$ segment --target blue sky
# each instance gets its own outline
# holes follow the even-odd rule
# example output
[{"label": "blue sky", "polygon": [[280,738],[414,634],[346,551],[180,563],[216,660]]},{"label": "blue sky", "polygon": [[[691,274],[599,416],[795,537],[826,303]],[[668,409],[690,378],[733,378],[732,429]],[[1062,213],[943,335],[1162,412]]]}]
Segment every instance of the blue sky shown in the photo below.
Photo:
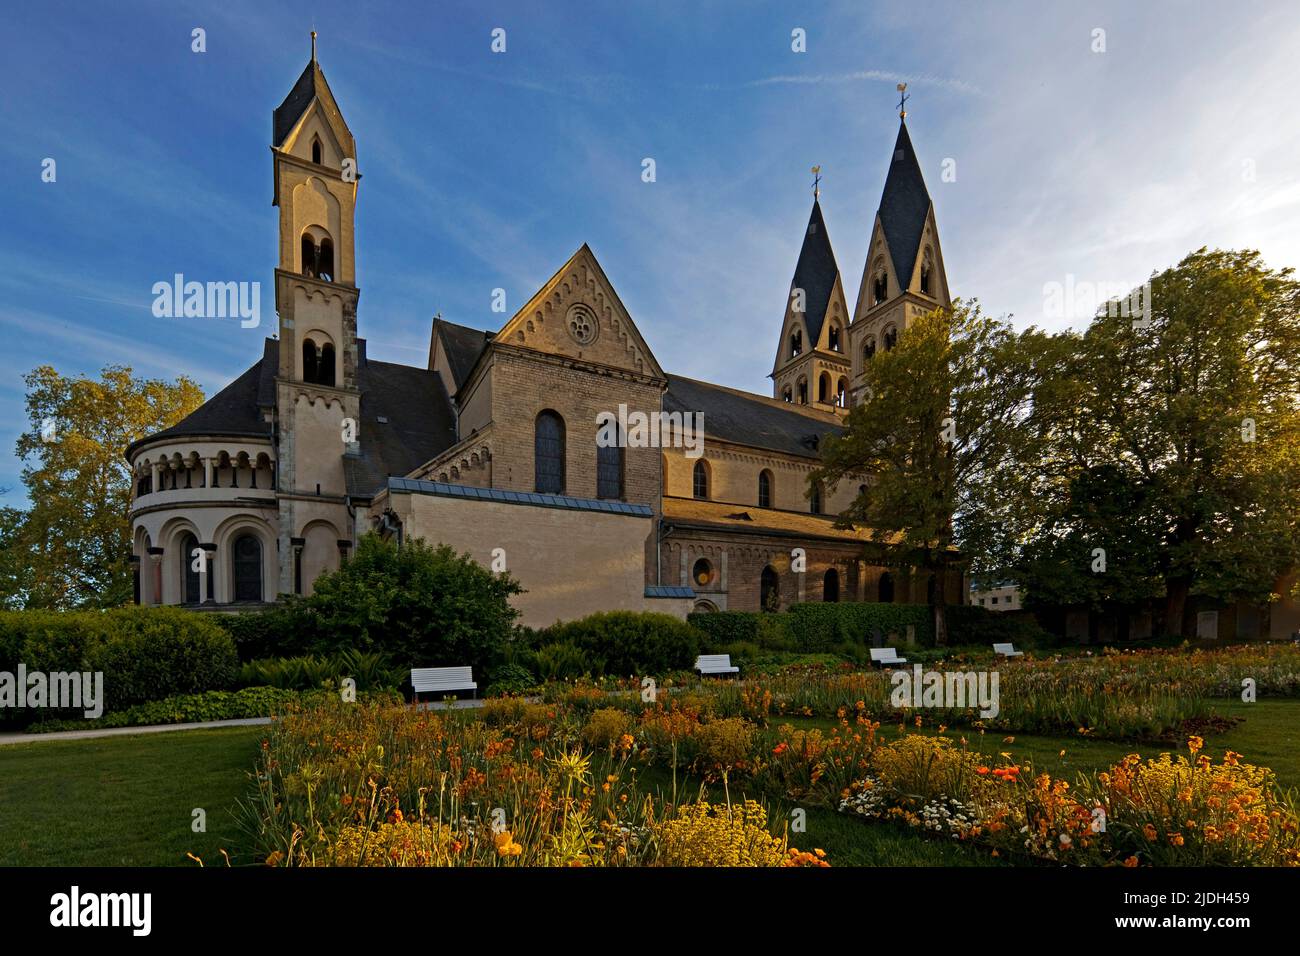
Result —
[{"label": "blue sky", "polygon": [[[492,289],[505,288],[512,313],[585,241],[589,243],[663,366],[674,372],[766,393],[781,316],[811,199],[809,166],[823,165],[823,211],[852,304],[897,125],[895,83],[909,82],[908,124],[935,202],[951,289],[1022,325],[1062,326],[1044,315],[1045,283],[1136,283],[1201,245],[1258,248],[1272,266],[1300,265],[1300,129],[1294,110],[1300,23],[1288,3],[925,3],[656,2],[192,4],[161,2],[23,4],[7,11],[0,53],[0,485],[22,502],[13,443],[25,425],[22,374],[42,362],[72,374],[127,363],[144,375],[192,375],[210,395],[257,359],[275,320],[268,307],[258,330],[231,320],[154,318],[151,285],[178,272],[203,281],[260,281],[269,298],[277,244],[269,148],[271,116],[309,59],[309,30],[319,31],[319,59],[356,139],[361,182],[357,229],[359,323],[372,357],[423,365],[433,313],[479,328],[498,328],[505,318],[491,311]],[[507,53],[492,54],[490,32],[506,29]],[[190,52],[194,27],[207,31],[207,53]],[[643,158],[656,159],[657,182],[641,182]],[[40,181],[44,158],[57,160],[57,182]],[[806,30],[807,53],[791,51],[793,29]],[[941,181],[944,160],[955,160],[956,181]]]}]

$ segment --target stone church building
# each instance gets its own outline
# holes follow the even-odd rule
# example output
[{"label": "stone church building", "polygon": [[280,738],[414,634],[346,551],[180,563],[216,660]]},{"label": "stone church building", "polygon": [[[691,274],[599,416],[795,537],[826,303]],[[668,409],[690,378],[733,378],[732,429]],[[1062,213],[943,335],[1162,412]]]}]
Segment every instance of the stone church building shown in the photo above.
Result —
[{"label": "stone church building", "polygon": [[[279,260],[273,274],[278,330],[251,367],[179,424],[131,444],[126,453],[136,480],[131,516],[139,603],[240,607],[260,605],[288,593],[310,594],[316,576],[341,565],[366,531],[447,545],[517,577],[528,591],[516,599],[524,623],[539,626],[605,609],[693,610],[781,608],[802,601],[925,601],[930,584],[867,547],[868,531],[835,529],[834,518],[866,485],[809,488],[821,440],[837,432],[874,353],[890,349],[913,317],[950,302],[933,207],[905,123],[900,123],[852,310],[816,195],[781,315],[769,396],[672,375],[659,364],[644,333],[654,334],[653,317],[631,317],[591,249],[583,244],[502,328],[488,332],[434,319],[424,368],[371,360],[359,332],[354,220],[359,187],[356,144],[314,55],[272,121],[273,203],[278,212]],[[654,415],[703,414],[703,449],[597,443],[598,423],[621,407]],[[961,603],[963,586],[957,574],[943,584],[946,600]],[[806,570],[791,560],[806,554]]]}]

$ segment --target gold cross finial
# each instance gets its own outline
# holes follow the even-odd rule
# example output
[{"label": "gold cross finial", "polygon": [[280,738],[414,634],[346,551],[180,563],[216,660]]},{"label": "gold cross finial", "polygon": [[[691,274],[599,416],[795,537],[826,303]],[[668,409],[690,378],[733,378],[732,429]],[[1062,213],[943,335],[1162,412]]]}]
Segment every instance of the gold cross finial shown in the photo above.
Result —
[{"label": "gold cross finial", "polygon": [[907,82],[902,82],[896,85],[897,90],[900,94],[899,110],[900,120],[905,120],[907,114],[905,108],[905,103],[910,97],[906,94]]},{"label": "gold cross finial", "polygon": [[820,165],[811,166],[811,171],[814,175],[814,181],[813,188],[815,200],[819,199],[819,191],[820,175],[821,169]]}]

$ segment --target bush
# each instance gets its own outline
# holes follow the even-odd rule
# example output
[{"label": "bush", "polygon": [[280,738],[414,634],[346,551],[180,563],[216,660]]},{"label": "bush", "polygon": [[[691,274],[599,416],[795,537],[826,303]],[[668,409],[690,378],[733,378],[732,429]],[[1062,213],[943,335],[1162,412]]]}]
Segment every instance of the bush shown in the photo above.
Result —
[{"label": "bush", "polygon": [[124,709],[142,702],[159,700],[174,695],[229,688],[235,684],[238,662],[235,647],[228,633],[207,614],[166,607],[129,607],[102,611],[20,611],[0,613],[0,653],[6,656],[3,669],[12,671],[20,660],[30,671],[103,672],[106,703],[115,709]]},{"label": "bush", "polygon": [[1055,639],[1040,627],[1032,616],[1026,612],[1000,612],[974,605],[948,607],[945,611],[950,645],[963,644],[989,648],[994,643],[1015,643],[1018,650],[1046,646],[1053,644]]},{"label": "bush", "polygon": [[491,678],[484,695],[490,697],[521,694],[533,688],[537,682],[532,672],[522,665],[514,663],[505,663],[490,669]]},{"label": "bush", "polygon": [[933,645],[933,627],[929,605],[854,602],[850,603],[814,603],[794,604],[789,611],[789,630],[798,649],[807,652],[829,651],[846,641],[872,647],[874,636],[878,633],[886,645],[904,643],[908,626],[914,627],[916,642],[923,646]]},{"label": "bush", "polygon": [[326,655],[348,648],[381,652],[402,668],[469,665],[484,668],[495,662],[510,639],[517,612],[508,601],[523,588],[509,575],[495,573],[447,546],[432,547],[415,538],[400,547],[371,533],[361,537],[355,555],[341,568],[318,577],[311,596],[290,602],[285,608],[302,651]]},{"label": "bush", "polygon": [[248,687],[264,686],[295,690],[316,689],[327,683],[337,687],[346,678],[354,679],[358,690],[386,688],[395,689],[401,686],[408,675],[400,668],[390,666],[384,655],[350,650],[326,657],[304,656],[289,658],[269,658],[250,661],[240,668],[239,684]]},{"label": "bush", "polygon": [[553,626],[549,631],[552,642],[573,644],[584,656],[593,671],[615,675],[659,674],[691,667],[698,652],[698,632],[683,621],[664,613],[613,611],[593,614],[581,619]]},{"label": "bush", "polygon": [[614,708],[599,708],[591,714],[582,732],[583,741],[594,749],[603,750],[615,746],[624,734],[628,734],[632,728],[632,717],[624,711]]},{"label": "bush", "polygon": [[758,620],[762,615],[757,612],[731,611],[697,612],[689,614],[687,620],[690,625],[701,632],[701,646],[709,651],[718,646],[740,642],[758,643]]},{"label": "bush", "polygon": [[235,643],[240,661],[245,662],[257,659],[272,658],[302,650],[302,637],[295,632],[293,614],[285,607],[275,607],[264,610],[231,614],[225,613],[213,615],[213,619],[229,634]]},{"label": "bush", "polygon": [[575,644],[568,642],[562,642],[543,646],[536,653],[537,671],[544,680],[553,681],[563,680],[583,676],[589,669],[587,658]]}]

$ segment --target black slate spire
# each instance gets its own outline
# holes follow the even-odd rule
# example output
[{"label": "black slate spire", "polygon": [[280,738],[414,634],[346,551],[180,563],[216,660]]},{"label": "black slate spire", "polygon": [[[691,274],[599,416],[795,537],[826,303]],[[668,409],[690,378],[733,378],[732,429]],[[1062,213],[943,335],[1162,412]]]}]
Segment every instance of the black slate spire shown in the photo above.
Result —
[{"label": "black slate spire", "polygon": [[911,281],[931,201],[905,122],[901,123],[878,211],[897,279],[901,288],[906,289]]},{"label": "black slate spire", "polygon": [[804,293],[805,314],[804,319],[808,332],[808,349],[815,348],[839,272],[820,206],[819,200],[815,200],[803,241],[792,283],[792,289],[802,289]]}]

